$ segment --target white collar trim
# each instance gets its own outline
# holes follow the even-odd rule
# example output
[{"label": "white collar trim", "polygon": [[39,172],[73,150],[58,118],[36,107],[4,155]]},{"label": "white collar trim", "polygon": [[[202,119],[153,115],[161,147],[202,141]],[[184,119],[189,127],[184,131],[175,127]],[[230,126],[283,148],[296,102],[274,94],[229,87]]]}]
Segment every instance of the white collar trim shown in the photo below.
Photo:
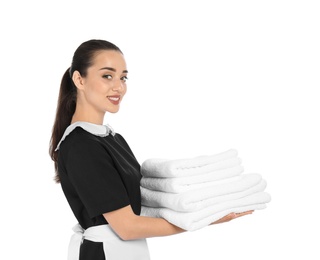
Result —
[{"label": "white collar trim", "polygon": [[55,151],[59,150],[61,144],[64,140],[76,127],[80,127],[84,129],[86,131],[94,135],[95,135],[103,137],[107,136],[111,133],[114,137],[115,133],[115,132],[113,129],[110,125],[99,125],[87,122],[85,122],[79,121],[72,124],[67,127],[62,137],[55,150]]}]

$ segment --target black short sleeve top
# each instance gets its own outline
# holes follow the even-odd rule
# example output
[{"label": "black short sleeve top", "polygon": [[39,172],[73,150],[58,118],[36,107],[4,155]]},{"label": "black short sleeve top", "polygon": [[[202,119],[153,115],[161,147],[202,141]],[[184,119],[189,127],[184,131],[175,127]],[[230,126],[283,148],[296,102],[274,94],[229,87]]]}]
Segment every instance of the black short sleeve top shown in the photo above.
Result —
[{"label": "black short sleeve top", "polygon": [[69,126],[57,148],[58,152],[58,170],[62,188],[68,202],[76,218],[81,226],[85,229],[89,227],[108,223],[101,214],[108,212],[130,205],[136,215],[140,215],[141,205],[140,182],[141,177],[139,164],[124,138],[120,134],[114,133],[111,129],[106,126],[79,122]]}]

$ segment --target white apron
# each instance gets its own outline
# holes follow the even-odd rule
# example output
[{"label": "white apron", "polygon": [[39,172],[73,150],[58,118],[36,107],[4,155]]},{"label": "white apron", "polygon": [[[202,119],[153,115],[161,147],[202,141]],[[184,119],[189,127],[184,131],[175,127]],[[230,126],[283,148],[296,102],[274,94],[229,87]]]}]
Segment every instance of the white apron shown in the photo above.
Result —
[{"label": "white apron", "polygon": [[107,260],[150,260],[150,257],[146,239],[130,240],[125,241],[120,239],[118,235],[107,225],[102,225],[91,227],[85,230],[78,224],[72,229],[75,233],[71,236],[68,252],[68,260],[79,260],[80,247],[83,239],[89,240],[95,242],[102,242],[105,256]]}]

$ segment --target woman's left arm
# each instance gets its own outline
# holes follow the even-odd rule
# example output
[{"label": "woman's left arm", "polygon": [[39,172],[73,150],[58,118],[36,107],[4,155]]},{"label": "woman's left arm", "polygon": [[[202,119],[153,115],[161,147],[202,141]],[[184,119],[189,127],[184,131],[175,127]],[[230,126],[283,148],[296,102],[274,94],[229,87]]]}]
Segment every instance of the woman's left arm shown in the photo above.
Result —
[{"label": "woman's left arm", "polygon": [[[114,231],[124,240],[129,240],[145,238],[163,236],[167,236],[181,233],[187,231],[170,223],[162,218],[156,218],[143,216],[139,216],[134,213],[130,205],[129,205],[122,208],[103,214],[105,218]],[[211,224],[217,224],[230,221],[230,220],[246,215],[250,214],[254,211],[250,211],[237,214],[231,213]]]}]

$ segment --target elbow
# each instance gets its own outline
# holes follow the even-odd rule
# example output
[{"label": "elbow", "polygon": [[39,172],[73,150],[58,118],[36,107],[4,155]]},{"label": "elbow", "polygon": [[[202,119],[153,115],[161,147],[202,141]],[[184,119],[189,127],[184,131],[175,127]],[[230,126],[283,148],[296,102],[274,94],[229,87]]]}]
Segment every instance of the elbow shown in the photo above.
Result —
[{"label": "elbow", "polygon": [[139,238],[137,224],[138,226],[138,216],[134,214],[131,208],[131,206],[126,206],[126,207],[107,213],[104,214],[105,219],[106,219],[112,229],[120,239],[125,241],[129,240],[133,240]]},{"label": "elbow", "polygon": [[121,224],[115,225],[110,225],[114,231],[118,236],[121,240],[125,241],[137,239],[139,238],[137,230],[137,226],[136,222],[131,220],[132,219],[127,219],[127,220],[122,222]]},{"label": "elbow", "polygon": [[124,231],[120,233],[118,233],[119,238],[124,241],[134,240],[135,238],[135,237],[132,232]]},{"label": "elbow", "polygon": [[126,227],[122,227],[122,228],[116,231],[115,231],[118,236],[121,240],[126,241],[137,239],[137,237],[135,233],[133,228]]}]

